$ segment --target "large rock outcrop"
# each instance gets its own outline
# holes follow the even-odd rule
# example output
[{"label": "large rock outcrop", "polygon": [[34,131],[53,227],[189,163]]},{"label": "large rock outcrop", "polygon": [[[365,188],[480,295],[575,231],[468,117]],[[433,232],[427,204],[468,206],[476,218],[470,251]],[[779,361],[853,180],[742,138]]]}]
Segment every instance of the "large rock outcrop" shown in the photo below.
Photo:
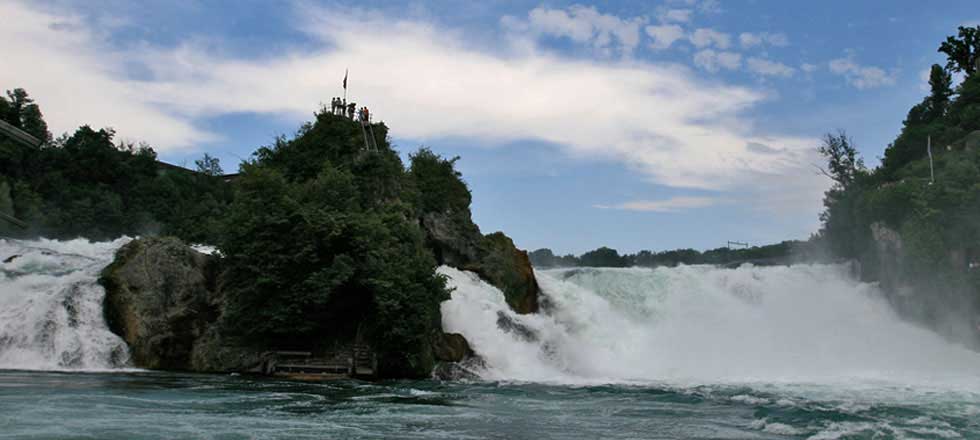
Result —
[{"label": "large rock outcrop", "polygon": [[[222,333],[219,323],[227,305],[221,287],[221,258],[198,252],[178,239],[153,237],[134,240],[119,249],[112,264],[103,270],[100,281],[106,289],[104,312],[110,329],[124,339],[130,348],[133,366],[150,369],[208,372],[266,372],[275,347],[263,347],[239,341]],[[425,357],[431,366],[453,364],[473,358],[474,354],[464,337],[458,334],[445,334],[436,329],[429,339]],[[406,377],[405,372],[387,371],[385,377]]]},{"label": "large rock outcrop", "polygon": [[977,301],[966,277],[964,249],[949,249],[937,259],[943,263],[937,273],[923,273],[919,267],[924,265],[920,256],[918,261],[914,249],[915,242],[910,244],[903,231],[896,230],[881,222],[875,222],[870,225],[873,246],[866,251],[858,263],[860,276],[863,280],[877,282],[882,289],[884,295],[899,315],[934,330],[951,340],[980,348],[980,336],[977,332]]},{"label": "large rock outcrop", "polygon": [[106,290],[104,313],[110,329],[124,339],[129,345],[134,366],[151,369],[204,371],[247,371],[263,361],[258,351],[237,347],[222,340],[216,325],[223,309],[223,299],[219,292],[219,262],[217,258],[196,251],[175,238],[145,238],[131,241],[119,250],[113,263],[104,269],[100,280]]},{"label": "large rock outcrop", "polygon": [[524,314],[537,312],[539,308],[539,288],[527,252],[516,247],[511,239],[501,232],[497,232],[484,236],[470,218],[470,212],[429,212],[422,215],[421,224],[426,233],[428,243],[439,263],[474,272],[487,282],[497,287],[503,292],[508,303],[515,312]]}]

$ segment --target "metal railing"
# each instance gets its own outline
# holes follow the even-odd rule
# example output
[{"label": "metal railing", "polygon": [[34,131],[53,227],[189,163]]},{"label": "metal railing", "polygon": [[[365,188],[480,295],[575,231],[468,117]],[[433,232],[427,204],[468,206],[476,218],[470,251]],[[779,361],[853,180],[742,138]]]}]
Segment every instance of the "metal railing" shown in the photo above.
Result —
[{"label": "metal railing", "polygon": [[0,134],[3,134],[9,137],[13,140],[26,146],[33,148],[39,148],[42,143],[42,141],[28,133],[0,119]]}]

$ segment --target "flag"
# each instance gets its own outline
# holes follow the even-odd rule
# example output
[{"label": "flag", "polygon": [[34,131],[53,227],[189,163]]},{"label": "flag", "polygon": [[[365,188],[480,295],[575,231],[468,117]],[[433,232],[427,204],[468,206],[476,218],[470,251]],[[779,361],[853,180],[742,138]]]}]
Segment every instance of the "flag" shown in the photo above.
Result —
[{"label": "flag", "polygon": [[345,75],[343,81],[343,87],[346,91],[347,88],[348,72],[349,71],[345,70]]}]

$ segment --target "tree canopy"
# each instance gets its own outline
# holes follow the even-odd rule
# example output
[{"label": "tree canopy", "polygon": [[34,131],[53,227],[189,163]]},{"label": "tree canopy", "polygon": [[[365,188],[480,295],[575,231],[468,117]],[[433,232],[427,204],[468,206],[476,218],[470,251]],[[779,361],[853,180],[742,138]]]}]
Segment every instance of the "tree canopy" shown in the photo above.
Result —
[{"label": "tree canopy", "polygon": [[980,26],[971,27],[963,26],[958,27],[958,35],[954,36],[949,36],[940,46],[938,51],[946,54],[948,59],[946,68],[954,72],[964,72],[968,78],[977,72],[980,57]]}]

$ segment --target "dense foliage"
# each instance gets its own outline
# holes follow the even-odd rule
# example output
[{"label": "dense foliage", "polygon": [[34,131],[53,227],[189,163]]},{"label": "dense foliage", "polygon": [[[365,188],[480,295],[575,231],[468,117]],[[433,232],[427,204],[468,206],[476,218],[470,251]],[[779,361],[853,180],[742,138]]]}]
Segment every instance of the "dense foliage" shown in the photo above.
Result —
[{"label": "dense foliage", "polygon": [[[885,150],[881,166],[868,170],[856,158],[856,149],[846,135],[828,136],[820,150],[828,160],[827,173],[835,182],[825,196],[821,230],[817,238],[838,256],[863,262],[867,278],[882,279],[890,275],[875,272],[883,255],[877,253],[873,230],[892,229],[902,238],[902,252],[908,255],[897,272],[904,278],[947,294],[958,291],[977,300],[977,277],[970,264],[980,259],[980,133],[980,78],[976,73],[980,28],[960,28],[957,36],[950,36],[938,49],[949,57],[946,67],[934,64],[930,71],[930,94],[910,110],[899,135]],[[963,72],[966,76],[962,83],[953,88],[951,72]]]},{"label": "dense foliage", "polygon": [[542,268],[549,267],[630,267],[634,266],[649,267],[704,264],[721,265],[736,265],[744,263],[765,264],[785,264],[796,261],[812,259],[816,256],[812,247],[809,243],[794,241],[785,241],[777,244],[744,248],[730,248],[726,247],[713,249],[702,252],[694,249],[681,249],[656,252],[645,250],[632,254],[620,255],[617,250],[606,247],[601,247],[578,256],[572,255],[557,256],[549,249],[543,247],[528,254],[534,266]]},{"label": "dense foliage", "polygon": [[[0,100],[0,114],[5,121],[46,142],[38,149],[25,146],[0,136],[0,210],[26,222],[29,226],[26,230],[5,222],[0,223],[0,233],[9,236],[43,236],[53,238],[86,237],[92,239],[108,239],[124,235],[160,234],[175,235],[189,241],[210,242],[217,237],[218,223],[231,197],[230,188],[219,178],[159,163],[153,150],[147,146],[114,142],[114,132],[110,129],[95,130],[87,126],[80,127],[75,133],[52,140],[39,108],[23,89],[16,89]],[[221,170],[213,159],[209,159],[212,169]]]},{"label": "dense foliage", "polygon": [[455,168],[455,163],[459,158],[458,156],[451,159],[442,158],[427,148],[423,148],[410,155],[411,165],[409,172],[419,190],[418,207],[425,212],[468,212],[471,201],[471,194],[461,175]]},{"label": "dense foliage", "polygon": [[[383,354],[384,368],[427,375],[433,363],[429,340],[440,327],[439,303],[449,298],[444,279],[435,273],[436,261],[424,244],[424,235],[418,223],[416,180],[425,182],[428,175],[418,170],[424,165],[413,160],[412,170],[406,170],[396,152],[388,145],[383,124],[373,126],[380,151],[364,151],[361,126],[342,117],[321,112],[314,123],[304,125],[293,139],[279,138],[274,145],[257,150],[253,160],[243,165],[220,244],[228,272],[226,289],[233,302],[225,323],[231,331],[249,339],[280,347],[322,347],[337,341],[361,340],[374,341]],[[424,149],[412,157],[439,162],[443,160]],[[463,184],[450,162],[447,170],[457,186]]]}]

